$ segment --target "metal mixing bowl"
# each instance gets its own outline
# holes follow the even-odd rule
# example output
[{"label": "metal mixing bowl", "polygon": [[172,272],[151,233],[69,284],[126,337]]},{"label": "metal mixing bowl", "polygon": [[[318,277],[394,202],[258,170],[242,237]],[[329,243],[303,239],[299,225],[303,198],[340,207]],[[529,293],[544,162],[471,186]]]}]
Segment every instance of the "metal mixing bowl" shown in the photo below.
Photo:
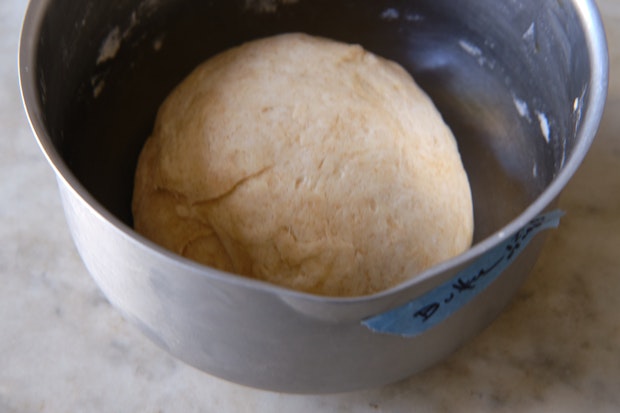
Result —
[{"label": "metal mixing bowl", "polygon": [[[607,85],[607,50],[602,26],[594,1],[582,0],[363,0],[247,0],[241,1],[135,0],[104,1],[32,0],[24,21],[19,58],[21,87],[30,122],[42,148],[56,173],[69,226],[85,265],[112,304],[164,349],[193,366],[228,380],[270,390],[305,393],[337,392],[386,384],[408,376],[439,361],[490,323],[508,302],[534,264],[545,236],[531,234],[533,218],[553,209],[558,195],[585,156],[602,115]],[[160,248],[133,231],[130,203],[134,170],[139,149],[150,132],[157,108],[169,91],[198,63],[220,51],[250,39],[294,30],[360,44],[376,53],[401,63],[430,95],[456,136],[472,186],[475,209],[475,245],[463,255],[441,264],[388,291],[360,298],[328,298],[296,292],[201,266]],[[422,299],[457,287],[458,276],[481,268],[470,287],[487,277],[485,288],[471,288],[470,294],[425,328],[407,332],[383,331],[368,323],[393,309],[401,315]],[[495,253],[519,249],[520,255],[504,253],[505,267],[479,267]],[[422,315],[431,319],[436,308],[426,305]],[[420,322],[419,311],[401,323]]]}]

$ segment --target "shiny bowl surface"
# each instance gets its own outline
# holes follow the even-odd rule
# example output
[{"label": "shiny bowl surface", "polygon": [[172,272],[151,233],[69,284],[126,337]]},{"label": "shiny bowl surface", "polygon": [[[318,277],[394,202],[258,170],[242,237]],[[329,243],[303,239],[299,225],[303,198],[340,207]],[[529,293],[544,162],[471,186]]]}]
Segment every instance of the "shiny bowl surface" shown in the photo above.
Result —
[{"label": "shiny bowl surface", "polygon": [[[559,194],[588,152],[602,114],[607,88],[607,51],[602,25],[594,1],[584,0],[385,0],[248,0],[240,1],[122,0],[116,1],[32,0],[25,17],[20,46],[19,66],[22,95],[35,135],[56,173],[67,219],[78,249],[90,273],[113,305],[164,349],[193,366],[228,380],[269,390],[302,393],[338,392],[377,386],[402,379],[441,360],[490,323],[506,305],[534,264],[545,236],[534,237],[507,268],[433,327],[409,336],[372,331],[363,321],[402,306],[437,290],[493,252],[540,215],[553,209]],[[327,298],[292,291],[204,267],[158,247],[132,230],[130,199],[137,155],[152,126],[157,108],[171,89],[200,62],[226,48],[257,38],[295,30],[357,44],[403,65],[429,94],[455,134],[472,187],[475,210],[475,244],[469,251],[389,290],[369,296],[354,298]]]}]

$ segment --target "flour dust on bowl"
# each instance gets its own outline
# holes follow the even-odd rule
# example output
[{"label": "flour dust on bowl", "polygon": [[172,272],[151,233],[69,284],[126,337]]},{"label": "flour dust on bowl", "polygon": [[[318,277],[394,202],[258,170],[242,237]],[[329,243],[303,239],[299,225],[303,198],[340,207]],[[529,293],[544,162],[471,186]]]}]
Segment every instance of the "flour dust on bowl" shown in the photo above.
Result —
[{"label": "flour dust on bowl", "polygon": [[[602,115],[607,86],[607,52],[603,29],[593,0],[460,1],[438,0],[404,1],[257,1],[125,0],[113,2],[54,0],[31,0],[25,17],[20,46],[19,66],[22,95],[34,131],[57,176],[66,216],[76,245],[90,273],[113,305],[155,342],[180,359],[200,369],[230,381],[264,389],[298,393],[329,393],[378,386],[397,381],[440,361],[491,322],[511,298],[533,266],[545,237],[539,231],[557,225],[561,214],[555,211],[557,197],[587,153]],[[217,53],[250,40],[286,32],[300,32],[364,46],[369,51],[400,63],[430,96],[455,135],[471,185],[475,216],[474,245],[468,251],[388,290],[362,297],[331,298],[297,292],[202,266],[163,249],[133,231],[131,209],[133,177],[139,151],[149,135],[159,106],[171,90],[198,64]]]}]

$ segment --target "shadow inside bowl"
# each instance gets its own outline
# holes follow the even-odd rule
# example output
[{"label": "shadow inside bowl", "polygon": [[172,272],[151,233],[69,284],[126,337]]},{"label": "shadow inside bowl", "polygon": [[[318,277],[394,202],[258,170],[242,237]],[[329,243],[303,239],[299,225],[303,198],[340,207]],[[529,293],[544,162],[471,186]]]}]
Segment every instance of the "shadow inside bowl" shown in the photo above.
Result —
[{"label": "shadow inside bowl", "polygon": [[[475,211],[475,243],[487,237],[519,215],[546,188],[561,167],[575,123],[575,114],[566,104],[584,93],[585,84],[565,83],[569,75],[557,69],[572,66],[570,60],[580,59],[536,32],[558,28],[536,27],[536,12],[541,6],[529,6],[510,29],[492,20],[475,5],[454,9],[449,2],[425,1],[416,2],[394,1],[388,3],[343,1],[287,2],[278,6],[277,2],[127,2],[65,2],[67,7],[54,7],[43,24],[37,58],[47,64],[39,66],[39,84],[49,131],[64,160],[83,186],[106,208],[126,224],[132,227],[131,204],[134,171],[139,151],[151,130],[157,110],[169,92],[199,63],[218,52],[251,39],[286,32],[299,31],[361,45],[404,66],[431,97],[456,136],[472,189]],[[62,21],[82,21],[82,25],[61,25]],[[544,13],[571,13],[561,7]],[[513,12],[498,4],[495,13]],[[100,15],[110,16],[104,22],[96,17]],[[586,50],[572,43],[572,50]],[[542,64],[551,58],[556,64]]]}]

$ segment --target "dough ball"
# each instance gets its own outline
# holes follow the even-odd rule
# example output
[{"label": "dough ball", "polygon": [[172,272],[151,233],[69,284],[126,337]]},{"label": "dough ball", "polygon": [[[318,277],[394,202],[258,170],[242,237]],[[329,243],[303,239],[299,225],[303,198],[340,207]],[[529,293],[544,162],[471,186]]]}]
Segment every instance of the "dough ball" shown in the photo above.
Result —
[{"label": "dough ball", "polygon": [[458,255],[470,246],[474,227],[470,189],[454,137],[430,100],[401,66],[374,55],[357,46],[301,34],[287,34],[254,41],[219,54],[196,68],[169,96],[159,109],[154,130],[143,148],[136,171],[133,210],[136,230],[155,242],[183,256],[224,271],[266,281],[300,291],[333,296],[356,296],[374,293],[396,285],[442,261]]}]

